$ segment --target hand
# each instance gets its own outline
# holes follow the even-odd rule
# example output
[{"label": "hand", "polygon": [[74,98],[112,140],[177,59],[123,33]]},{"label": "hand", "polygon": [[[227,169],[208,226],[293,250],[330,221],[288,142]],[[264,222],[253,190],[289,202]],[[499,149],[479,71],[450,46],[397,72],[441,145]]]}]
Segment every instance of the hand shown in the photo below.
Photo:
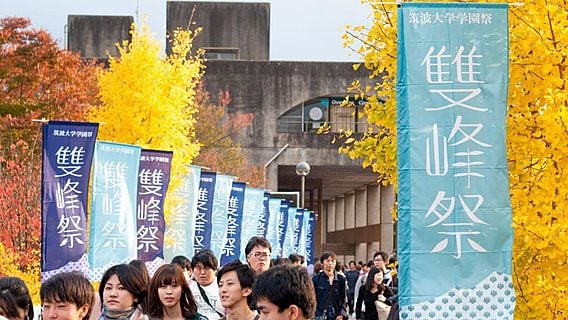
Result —
[{"label": "hand", "polygon": [[336,320],[343,320],[344,318],[344,316],[342,315],[338,315],[336,318]]},{"label": "hand", "polygon": [[382,302],[385,302],[386,301],[386,297],[385,296],[381,294],[382,295],[378,295],[378,300]]}]

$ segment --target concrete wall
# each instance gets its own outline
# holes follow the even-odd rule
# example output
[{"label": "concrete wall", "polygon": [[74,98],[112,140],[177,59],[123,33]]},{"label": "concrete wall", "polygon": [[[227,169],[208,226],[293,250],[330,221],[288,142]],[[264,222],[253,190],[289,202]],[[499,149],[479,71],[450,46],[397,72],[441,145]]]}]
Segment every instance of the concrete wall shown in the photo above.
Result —
[{"label": "concrete wall", "polygon": [[[177,28],[186,29],[191,18],[195,23],[193,27],[204,27],[194,43],[196,48],[208,47],[239,48],[239,59],[248,60],[269,60],[270,8],[270,3],[238,3],[216,2],[167,2],[167,13],[166,26],[168,34]],[[171,47],[169,42],[167,46],[169,52]]]},{"label": "concrete wall", "polygon": [[88,58],[107,58],[107,52],[116,57],[119,53],[115,44],[126,40],[130,41],[131,37],[129,31],[134,20],[132,16],[98,16],[76,15],[68,15],[67,41],[69,50],[80,53],[81,57]]}]

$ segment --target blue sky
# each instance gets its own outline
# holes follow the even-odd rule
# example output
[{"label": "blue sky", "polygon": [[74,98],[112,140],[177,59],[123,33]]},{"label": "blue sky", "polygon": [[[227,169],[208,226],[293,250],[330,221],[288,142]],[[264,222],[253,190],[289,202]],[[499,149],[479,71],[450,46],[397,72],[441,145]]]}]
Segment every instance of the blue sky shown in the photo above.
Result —
[{"label": "blue sky", "polygon": [[[271,6],[270,60],[312,61],[356,61],[360,58],[349,54],[348,49],[343,48],[341,37],[344,31],[344,25],[368,24],[370,12],[369,8],[361,4],[359,0],[304,0],[242,1],[227,0],[223,2],[269,2]],[[64,27],[67,22],[67,15],[72,14],[99,15],[130,15],[136,19],[137,13],[141,17],[145,16],[150,27],[160,41],[165,45],[165,26],[166,0],[0,0],[0,16],[25,16],[30,18],[34,26],[43,28],[49,31],[63,48],[64,42]]]}]

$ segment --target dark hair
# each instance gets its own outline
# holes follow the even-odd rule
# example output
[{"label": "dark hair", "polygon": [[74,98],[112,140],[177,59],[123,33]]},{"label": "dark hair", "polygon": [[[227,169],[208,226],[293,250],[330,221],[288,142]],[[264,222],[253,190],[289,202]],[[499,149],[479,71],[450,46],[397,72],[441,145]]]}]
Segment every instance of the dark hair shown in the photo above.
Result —
[{"label": "dark hair", "polygon": [[34,312],[31,297],[28,289],[24,281],[16,277],[4,277],[0,279],[0,314],[8,318],[19,317],[19,313],[16,307],[26,310],[27,308],[27,320],[34,320]]},{"label": "dark hair", "polygon": [[289,255],[289,258],[292,264],[293,263],[300,262],[298,263],[303,264],[305,259],[304,260],[304,256],[301,255],[296,253],[293,253]]},{"label": "dark hair", "polygon": [[95,295],[93,286],[91,284],[81,273],[75,272],[65,272],[54,275],[42,284],[40,290],[40,298],[42,303],[47,302],[65,302],[74,303],[79,308],[85,305],[89,305],[89,309],[83,320],[89,319],[93,304]]},{"label": "dark hair", "polygon": [[275,266],[279,265],[288,264],[292,263],[290,259],[286,258],[276,258],[271,260],[271,266]]},{"label": "dark hair", "polygon": [[180,306],[183,318],[194,318],[197,313],[197,305],[188,285],[182,270],[179,266],[172,264],[164,264],[157,269],[150,283],[148,297],[148,310],[147,314],[152,318],[162,318],[164,311],[163,306],[160,300],[158,290],[161,286],[168,285],[177,285],[181,286],[182,290],[180,301]]},{"label": "dark hair", "polygon": [[350,260],[352,261],[349,261],[348,265],[349,267],[352,263],[356,266],[358,265],[354,262],[356,261]]},{"label": "dark hair", "polygon": [[259,237],[255,236],[250,238],[245,248],[245,256],[248,256],[253,249],[253,248],[258,246],[268,248],[271,253],[272,249],[271,245],[268,240],[263,237]]},{"label": "dark hair", "polygon": [[322,269],[323,271],[323,264],[321,262],[317,262],[314,264],[313,273],[315,274],[319,273]]},{"label": "dark hair", "polygon": [[143,274],[138,269],[131,265],[127,264],[121,264],[110,267],[104,274],[99,285],[99,295],[101,304],[104,304],[103,296],[104,294],[106,284],[112,275],[116,275],[118,278],[122,287],[132,294],[137,301],[133,305],[140,305],[143,311],[146,311],[147,305],[148,284],[145,280]]},{"label": "dark hair", "polygon": [[374,262],[373,260],[369,260],[366,265],[369,269],[370,268],[374,266]]},{"label": "dark hair", "polygon": [[136,259],[129,262],[129,265],[135,268],[142,273],[143,279],[144,279],[145,287],[148,287],[151,278],[149,274],[148,268],[146,266],[145,262],[141,260]]},{"label": "dark hair", "polygon": [[[226,264],[218,271],[217,276],[217,283],[219,284],[221,280],[223,275],[231,271],[235,271],[241,287],[241,289],[248,288],[252,289],[255,279],[255,273],[252,269],[248,264],[243,264],[240,260],[236,260]],[[250,294],[247,298],[247,303],[251,306],[251,297]]]},{"label": "dark hair", "polygon": [[388,262],[388,254],[385,252],[382,251],[378,251],[374,253],[373,258],[374,259],[378,256],[380,255],[386,265]]},{"label": "dark hair", "polygon": [[306,269],[299,266],[281,265],[270,269],[258,276],[253,288],[253,300],[256,301],[260,298],[266,299],[278,307],[279,314],[284,310],[292,305],[296,305],[302,312],[305,319],[311,319],[315,316],[316,300],[314,285],[308,274]]},{"label": "dark hair", "polygon": [[[378,268],[374,267],[372,267],[369,272],[365,283],[365,288],[369,291],[372,289],[374,281],[374,276],[378,273],[380,273],[384,275],[382,270]],[[381,281],[378,286],[379,292],[383,292],[385,288],[383,282]]]},{"label": "dark hair", "polygon": [[176,264],[182,268],[184,270],[190,270],[192,267],[193,266],[190,260],[186,257],[182,255],[177,255],[179,256],[175,256],[171,261],[171,264]]},{"label": "dark hair", "polygon": [[336,260],[337,258],[336,254],[332,251],[325,251],[320,258],[320,262],[322,263],[326,260],[331,257],[332,258]]},{"label": "dark hair", "polygon": [[218,261],[214,254],[211,250],[207,249],[203,249],[196,253],[194,257],[192,258],[191,263],[191,268],[195,268],[199,262],[200,263],[203,264],[204,267],[209,268],[215,270],[217,270],[218,266]]}]

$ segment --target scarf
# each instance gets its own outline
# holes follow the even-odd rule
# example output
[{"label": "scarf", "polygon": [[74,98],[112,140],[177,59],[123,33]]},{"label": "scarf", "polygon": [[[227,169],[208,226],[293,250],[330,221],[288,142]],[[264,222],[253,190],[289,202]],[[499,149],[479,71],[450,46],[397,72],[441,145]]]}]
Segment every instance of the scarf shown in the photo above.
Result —
[{"label": "scarf", "polygon": [[128,319],[133,315],[137,308],[136,306],[133,306],[129,308],[120,310],[108,310],[105,305],[103,308],[101,316],[102,319],[113,319],[111,320],[120,319]]}]

